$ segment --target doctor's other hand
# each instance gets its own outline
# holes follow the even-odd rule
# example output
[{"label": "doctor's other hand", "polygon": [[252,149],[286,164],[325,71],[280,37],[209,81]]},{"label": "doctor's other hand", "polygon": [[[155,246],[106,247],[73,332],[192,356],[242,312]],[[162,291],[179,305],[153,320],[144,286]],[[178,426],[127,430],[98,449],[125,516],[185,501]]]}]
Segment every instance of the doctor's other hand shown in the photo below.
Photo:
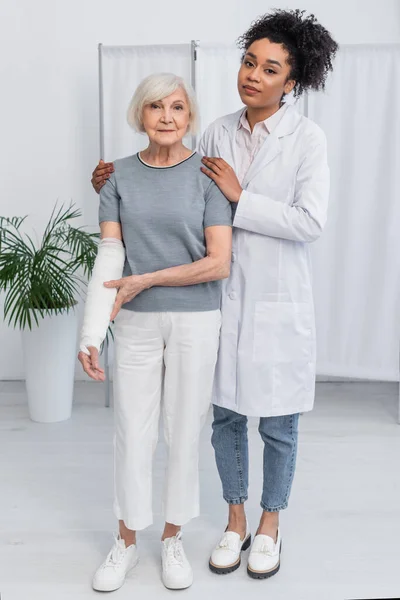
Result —
[{"label": "doctor's other hand", "polygon": [[235,173],[232,167],[222,159],[220,158],[203,157],[202,161],[205,166],[200,170],[213,180],[227,199],[231,202],[237,203],[243,190]]},{"label": "doctor's other hand", "polygon": [[101,159],[93,172],[91,182],[93,187],[98,194],[101,189],[106,182],[110,175],[114,170],[113,163],[106,163]]},{"label": "doctor's other hand", "polygon": [[109,321],[113,321],[124,303],[125,304],[140,294],[143,290],[148,289],[149,286],[143,275],[133,275],[131,276],[125,277],[118,280],[106,281],[103,285],[108,288],[117,288],[118,291],[113,308]]},{"label": "doctor's other hand", "polygon": [[82,365],[83,369],[88,376],[97,381],[105,381],[105,377],[104,370],[99,367],[99,354],[98,349],[92,346],[89,346],[88,349],[90,353],[90,356],[80,350],[78,358]]}]

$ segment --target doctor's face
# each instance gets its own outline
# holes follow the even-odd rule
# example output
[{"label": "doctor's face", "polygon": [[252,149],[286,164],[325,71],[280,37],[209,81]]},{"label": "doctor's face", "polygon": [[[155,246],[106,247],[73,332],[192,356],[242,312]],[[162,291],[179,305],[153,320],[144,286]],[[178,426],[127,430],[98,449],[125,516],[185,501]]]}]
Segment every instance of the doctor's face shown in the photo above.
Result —
[{"label": "doctor's face", "polygon": [[288,94],[293,89],[295,82],[289,79],[291,68],[287,61],[289,57],[288,53],[281,44],[274,43],[265,38],[253,43],[246,51],[238,75],[238,89],[242,102],[247,106],[256,109],[273,107],[279,104],[283,94]]}]

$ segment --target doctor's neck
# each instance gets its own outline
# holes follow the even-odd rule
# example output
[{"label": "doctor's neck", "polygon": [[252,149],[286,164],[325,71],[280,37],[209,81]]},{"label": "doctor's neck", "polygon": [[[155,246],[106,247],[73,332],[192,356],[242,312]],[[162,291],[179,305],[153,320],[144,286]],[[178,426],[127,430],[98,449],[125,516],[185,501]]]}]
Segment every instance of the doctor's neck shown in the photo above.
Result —
[{"label": "doctor's neck", "polygon": [[264,121],[270,117],[274,114],[284,105],[284,101],[276,104],[272,106],[262,107],[247,106],[246,117],[250,127],[252,132],[257,123]]}]

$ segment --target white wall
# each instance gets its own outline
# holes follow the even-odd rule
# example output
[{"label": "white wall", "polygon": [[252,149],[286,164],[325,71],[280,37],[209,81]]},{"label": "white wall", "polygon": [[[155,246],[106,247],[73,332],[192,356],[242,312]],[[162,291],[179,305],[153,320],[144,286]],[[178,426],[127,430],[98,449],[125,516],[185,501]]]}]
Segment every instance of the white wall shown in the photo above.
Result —
[{"label": "white wall", "polygon": [[[97,217],[97,198],[90,185],[90,175],[98,159],[98,106],[97,43],[127,45],[188,42],[192,39],[229,42],[237,38],[257,16],[267,11],[270,5],[261,0],[205,0],[201,2],[153,0],[149,2],[133,0],[71,0],[64,2],[57,0],[2,0],[0,7],[0,107],[0,158],[2,174],[0,181],[0,215],[29,215],[31,224],[40,232],[56,200],[72,200],[83,209],[85,225],[95,226]],[[351,0],[331,2],[304,0],[301,7],[314,12],[319,19],[334,35],[339,43],[367,43],[400,42],[400,2],[396,0]],[[0,379],[23,378],[23,369],[19,334],[2,324],[0,328]],[[274,1],[270,6],[297,8],[299,3]]]}]

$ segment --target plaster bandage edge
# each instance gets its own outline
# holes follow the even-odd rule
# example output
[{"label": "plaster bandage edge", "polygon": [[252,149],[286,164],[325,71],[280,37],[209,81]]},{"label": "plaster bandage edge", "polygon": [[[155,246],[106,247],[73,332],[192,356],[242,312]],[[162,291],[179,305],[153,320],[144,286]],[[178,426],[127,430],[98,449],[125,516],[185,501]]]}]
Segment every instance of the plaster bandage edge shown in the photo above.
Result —
[{"label": "plaster bandage edge", "polygon": [[108,288],[104,287],[104,282],[119,279],[122,277],[125,260],[125,249],[122,241],[115,238],[103,238],[99,244],[98,250],[90,281],[88,285],[79,347],[81,351],[88,355],[90,354],[87,346],[93,346],[100,350],[101,345],[106,336],[112,310],[117,292],[117,288]]}]

